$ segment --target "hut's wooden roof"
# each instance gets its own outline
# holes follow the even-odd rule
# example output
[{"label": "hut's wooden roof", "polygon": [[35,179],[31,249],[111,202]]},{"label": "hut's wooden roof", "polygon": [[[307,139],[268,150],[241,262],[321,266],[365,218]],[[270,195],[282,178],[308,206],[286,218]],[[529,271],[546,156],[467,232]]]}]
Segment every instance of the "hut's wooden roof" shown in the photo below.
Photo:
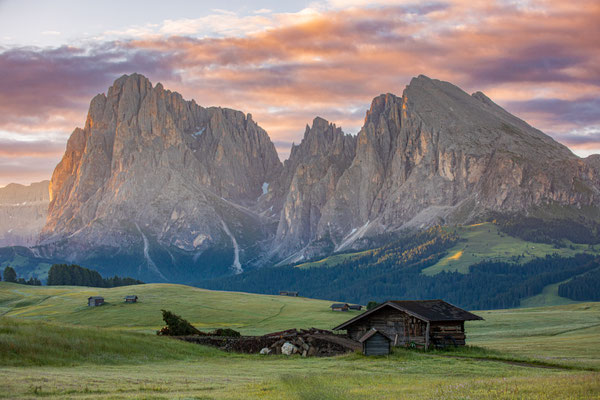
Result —
[{"label": "hut's wooden roof", "polygon": [[437,300],[415,300],[393,301],[388,301],[360,315],[355,317],[336,327],[332,330],[341,330],[370,315],[385,307],[391,307],[407,313],[425,321],[433,322],[454,321],[483,320],[483,318],[469,312],[444,301],[437,298]]},{"label": "hut's wooden roof", "polygon": [[415,314],[425,320],[430,321],[457,321],[478,320],[482,320],[483,318],[469,312],[444,301],[439,299],[435,300],[402,301],[391,301],[391,302],[402,309]]},{"label": "hut's wooden roof", "polygon": [[348,307],[348,304],[344,303],[335,303],[331,305],[330,308],[337,308]]},{"label": "hut's wooden roof", "polygon": [[388,336],[374,328],[372,328],[359,339],[359,342],[362,343],[364,342],[373,336],[378,333],[382,335],[383,337],[389,341],[391,341],[391,340]]}]

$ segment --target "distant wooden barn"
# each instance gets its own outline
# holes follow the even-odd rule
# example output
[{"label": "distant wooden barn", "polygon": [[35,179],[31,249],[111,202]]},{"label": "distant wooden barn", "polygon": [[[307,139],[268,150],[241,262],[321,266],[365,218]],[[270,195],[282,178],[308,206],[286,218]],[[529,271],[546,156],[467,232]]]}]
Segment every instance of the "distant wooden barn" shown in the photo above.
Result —
[{"label": "distant wooden barn", "polygon": [[280,290],[279,295],[284,296],[297,297],[299,296],[299,292],[295,291],[281,291]]},{"label": "distant wooden barn", "polygon": [[362,309],[362,305],[349,305],[349,310],[354,310],[361,311]]},{"label": "distant wooden barn", "polygon": [[349,305],[345,303],[335,303],[330,306],[330,307],[332,310],[333,311],[340,311],[344,312],[349,310]]},{"label": "distant wooden barn", "polygon": [[136,303],[138,299],[138,296],[134,295],[129,295],[125,297],[125,302],[128,303]]},{"label": "distant wooden barn", "polygon": [[104,298],[100,296],[93,296],[88,298],[88,306],[100,306],[104,304]]},{"label": "distant wooden barn", "polygon": [[466,336],[464,326],[465,321],[484,319],[442,300],[423,300],[421,301],[388,301],[332,329],[335,330],[346,330],[349,336],[355,340],[360,340],[373,328],[383,335],[391,339],[394,346],[407,346],[414,345],[427,348],[431,345],[442,347],[448,345],[465,345]]},{"label": "distant wooden barn", "polygon": [[372,328],[364,335],[358,340],[362,345],[363,354],[368,355],[388,355],[391,350],[391,339],[374,328]]}]

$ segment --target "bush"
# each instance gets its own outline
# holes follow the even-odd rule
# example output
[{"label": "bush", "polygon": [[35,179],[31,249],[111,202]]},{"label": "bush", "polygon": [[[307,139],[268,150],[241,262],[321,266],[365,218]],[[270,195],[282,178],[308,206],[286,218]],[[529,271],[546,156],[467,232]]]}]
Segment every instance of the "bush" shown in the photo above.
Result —
[{"label": "bush", "polygon": [[156,332],[159,335],[175,336],[198,335],[206,335],[197,329],[186,320],[175,314],[169,311],[165,310],[161,310],[163,315],[163,319],[167,325]]},{"label": "bush", "polygon": [[241,336],[240,332],[234,330],[229,328],[222,328],[214,330],[214,331],[209,333],[210,336],[214,336],[233,337],[239,337]]}]

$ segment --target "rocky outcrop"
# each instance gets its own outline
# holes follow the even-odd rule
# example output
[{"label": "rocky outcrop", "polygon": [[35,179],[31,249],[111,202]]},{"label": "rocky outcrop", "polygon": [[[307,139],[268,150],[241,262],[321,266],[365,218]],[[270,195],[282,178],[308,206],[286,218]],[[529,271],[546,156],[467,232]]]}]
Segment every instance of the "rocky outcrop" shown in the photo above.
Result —
[{"label": "rocky outcrop", "polygon": [[[282,167],[274,147],[267,134],[248,115],[229,109],[200,107],[193,101],[185,101],[179,94],[165,90],[160,83],[155,87],[143,76],[135,74],[117,79],[109,91],[93,98],[84,129],[75,129],[69,140],[65,154],[52,176],[51,189],[52,196],[46,225],[41,236],[40,251],[46,255],[68,254],[72,260],[94,262],[90,257],[93,248],[100,254],[122,253],[120,259],[127,260],[129,271],[149,279],[171,279],[187,273],[184,269],[197,269],[197,278],[240,270],[240,247],[250,247],[264,235],[260,217],[242,206],[255,201],[262,192],[262,186],[277,177]],[[212,272],[201,266],[212,264]],[[208,256],[218,248],[220,253]]]},{"label": "rocky outcrop", "polygon": [[321,216],[312,241],[316,243],[293,256],[295,260],[310,257],[322,247],[321,237],[329,237],[336,252],[365,244],[359,239],[411,228],[422,228],[438,223],[464,223],[482,218],[491,211],[525,213],[533,207],[550,204],[579,207],[598,204],[599,197],[598,172],[592,159],[584,162],[564,146],[505,111],[480,92],[470,95],[449,83],[420,76],[413,79],[400,97],[389,94],[378,96],[373,101],[357,140],[356,154],[351,164],[339,179],[333,194],[319,212]]},{"label": "rocky outcrop", "polygon": [[202,107],[136,74],[119,78],[107,92],[92,99],[85,127],[73,131],[64,156],[51,177],[49,214],[36,255],[65,257],[109,273],[134,276],[146,280],[176,280],[188,282],[242,271],[248,267],[291,262],[373,244],[373,240],[408,229],[420,229],[435,224],[468,223],[486,218],[490,212],[523,213],[548,205],[578,208],[598,206],[600,193],[600,158],[593,156],[583,160],[572,154],[567,148],[499,107],[479,91],[471,96],[452,84],[422,76],[413,79],[400,97],[387,93],[374,98],[358,136],[345,135],[339,128],[319,117],[306,130],[300,145],[294,145],[289,159],[282,166],[267,134],[247,114],[227,109]]},{"label": "rocky outcrop", "polygon": [[281,175],[274,183],[263,201],[279,212],[279,220],[273,250],[277,255],[286,255],[299,250],[318,237],[317,230],[321,217],[321,210],[333,195],[339,179],[355,157],[356,138],[343,133],[341,129],[321,118],[316,117],[311,127],[307,126],[301,143],[292,147],[290,157],[285,163]]},{"label": "rocky outcrop", "polygon": [[26,186],[12,183],[0,189],[0,247],[7,246],[30,246],[35,244],[38,238],[39,234],[45,223],[49,201],[49,181],[43,181]]}]

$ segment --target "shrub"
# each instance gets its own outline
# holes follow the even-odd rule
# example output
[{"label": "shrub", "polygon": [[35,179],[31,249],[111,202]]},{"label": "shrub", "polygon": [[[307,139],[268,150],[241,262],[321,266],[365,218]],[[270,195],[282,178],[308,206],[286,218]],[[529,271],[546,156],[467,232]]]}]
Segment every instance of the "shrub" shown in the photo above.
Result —
[{"label": "shrub", "polygon": [[167,325],[159,330],[157,333],[159,335],[178,336],[193,335],[206,335],[197,329],[186,320],[175,314],[169,311],[165,310],[161,310],[163,315],[163,319]]},{"label": "shrub", "polygon": [[212,336],[235,337],[239,337],[241,336],[240,332],[234,330],[229,328],[220,328],[213,331],[208,334]]}]

